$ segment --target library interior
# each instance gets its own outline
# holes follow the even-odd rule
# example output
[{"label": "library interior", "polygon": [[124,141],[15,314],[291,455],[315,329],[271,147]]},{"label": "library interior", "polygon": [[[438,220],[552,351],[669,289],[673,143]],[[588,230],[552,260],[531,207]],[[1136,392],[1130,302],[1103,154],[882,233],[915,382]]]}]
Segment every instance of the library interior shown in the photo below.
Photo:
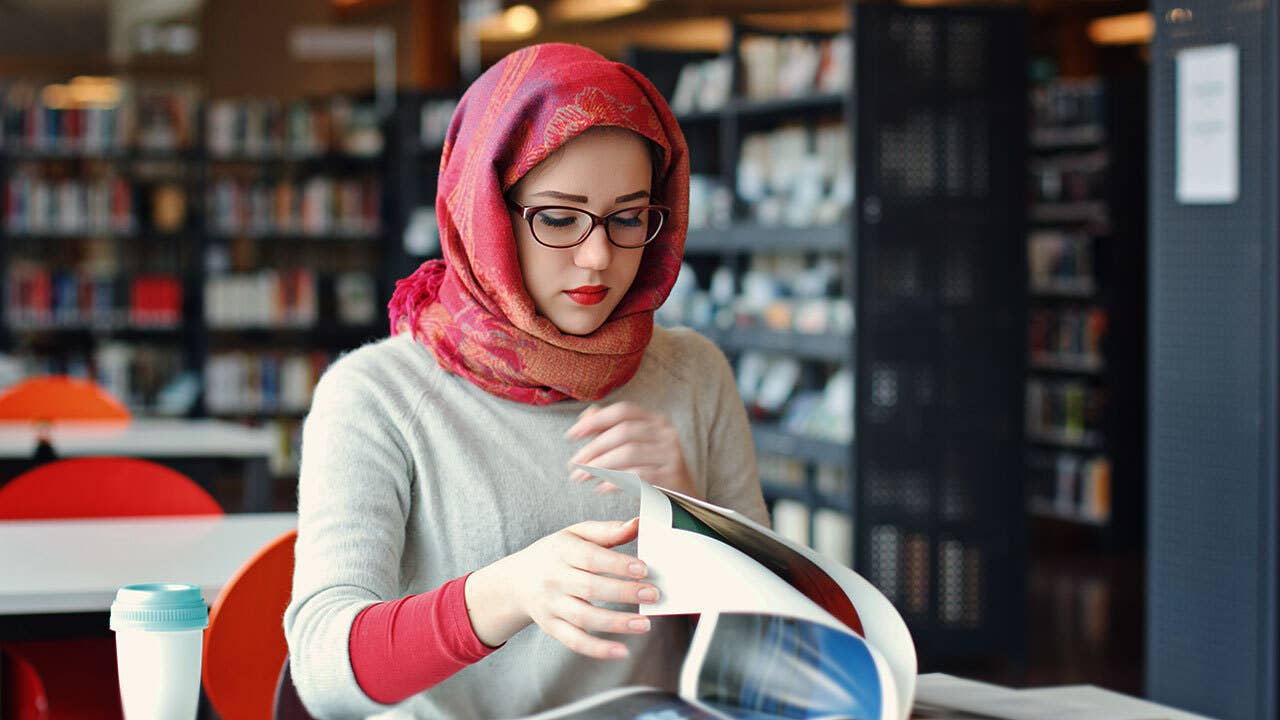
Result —
[{"label": "library interior", "polygon": [[[287,717],[290,650],[280,619],[290,601],[294,535],[307,541],[306,466],[323,453],[303,442],[320,378],[345,357],[403,332],[387,303],[428,260],[448,260],[446,284],[495,313],[484,271],[446,190],[481,177],[473,167],[446,173],[471,137],[489,70],[526,48],[552,42],[583,46],[648,78],[687,144],[687,197],[656,198],[648,254],[675,246],[679,271],[651,315],[655,334],[688,327],[716,346],[731,370],[755,471],[773,533],[861,576],[902,615],[920,678],[900,717],[1280,717],[1280,19],[1276,0],[1,0],[0,5],[0,683],[0,718],[118,718],[126,673],[106,621],[118,588],[139,581],[197,584],[211,616],[202,651],[199,717]],[[449,424],[452,410],[420,403],[410,424]],[[1097,691],[1064,699],[1017,693],[1063,685]],[[182,504],[165,471],[197,486],[201,502]],[[540,243],[537,207],[511,216]],[[412,504],[437,498],[413,479]],[[256,611],[256,626],[216,634]],[[557,348],[589,348],[590,333]],[[269,580],[252,571],[282,561]]]}]

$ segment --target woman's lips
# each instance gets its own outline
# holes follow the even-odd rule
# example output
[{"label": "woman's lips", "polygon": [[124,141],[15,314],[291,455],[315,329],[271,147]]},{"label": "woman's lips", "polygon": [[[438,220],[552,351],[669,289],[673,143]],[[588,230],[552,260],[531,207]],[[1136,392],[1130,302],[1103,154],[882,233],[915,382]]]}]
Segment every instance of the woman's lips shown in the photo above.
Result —
[{"label": "woman's lips", "polygon": [[569,290],[564,291],[567,296],[576,303],[582,305],[594,305],[603,301],[608,293],[609,287],[601,285],[594,286],[583,286]]}]

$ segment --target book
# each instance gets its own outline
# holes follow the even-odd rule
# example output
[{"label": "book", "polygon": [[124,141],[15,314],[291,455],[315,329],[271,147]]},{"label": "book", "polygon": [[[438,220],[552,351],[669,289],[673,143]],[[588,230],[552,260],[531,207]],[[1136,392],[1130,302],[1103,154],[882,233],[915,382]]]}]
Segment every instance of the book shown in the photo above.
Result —
[{"label": "book", "polygon": [[677,693],[650,687],[618,688],[531,716],[530,720],[663,719],[712,719],[855,718],[861,720],[907,720],[912,705],[917,667],[913,642],[901,615],[873,585],[852,571],[732,510],[646,483],[632,473],[579,465],[582,470],[640,498],[640,526],[637,555],[649,568],[648,578],[663,591],[659,601],[639,608],[646,615],[698,614],[698,622],[683,663]]}]

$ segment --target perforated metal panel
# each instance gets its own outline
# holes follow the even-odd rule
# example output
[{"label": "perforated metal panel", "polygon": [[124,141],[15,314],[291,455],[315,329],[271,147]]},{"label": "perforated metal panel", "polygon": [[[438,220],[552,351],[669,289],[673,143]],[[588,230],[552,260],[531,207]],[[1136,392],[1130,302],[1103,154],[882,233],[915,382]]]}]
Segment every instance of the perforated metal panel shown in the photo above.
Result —
[{"label": "perforated metal panel", "polygon": [[[1152,6],[1159,23],[1152,55],[1151,167],[1149,480],[1147,659],[1148,693],[1157,700],[1219,718],[1277,718],[1276,608],[1277,560],[1277,343],[1280,339],[1276,299],[1280,270],[1277,260],[1277,13],[1275,0],[1161,0]],[[1237,44],[1240,58],[1240,199],[1232,205],[1184,205],[1176,202],[1176,54],[1184,48],[1221,43]]]},{"label": "perforated metal panel", "polygon": [[1020,438],[1025,264],[1023,207],[1025,112],[1025,15],[1013,10],[925,9],[857,5],[857,157],[861,215],[858,225],[858,567],[895,602],[908,621],[927,670],[931,659],[954,653],[1020,653],[1025,595],[1022,550],[1025,546]]}]

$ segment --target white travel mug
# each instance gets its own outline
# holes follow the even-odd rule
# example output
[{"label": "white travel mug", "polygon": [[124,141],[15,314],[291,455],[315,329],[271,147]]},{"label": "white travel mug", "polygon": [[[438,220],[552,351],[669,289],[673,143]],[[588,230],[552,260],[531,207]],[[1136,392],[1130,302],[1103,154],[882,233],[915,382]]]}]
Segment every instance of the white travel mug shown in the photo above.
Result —
[{"label": "white travel mug", "polygon": [[119,681],[123,710],[126,720],[192,720],[196,717],[200,691],[203,630],[208,624],[208,610],[198,586],[165,582],[124,586],[119,589],[111,607],[110,628],[115,632]]}]

